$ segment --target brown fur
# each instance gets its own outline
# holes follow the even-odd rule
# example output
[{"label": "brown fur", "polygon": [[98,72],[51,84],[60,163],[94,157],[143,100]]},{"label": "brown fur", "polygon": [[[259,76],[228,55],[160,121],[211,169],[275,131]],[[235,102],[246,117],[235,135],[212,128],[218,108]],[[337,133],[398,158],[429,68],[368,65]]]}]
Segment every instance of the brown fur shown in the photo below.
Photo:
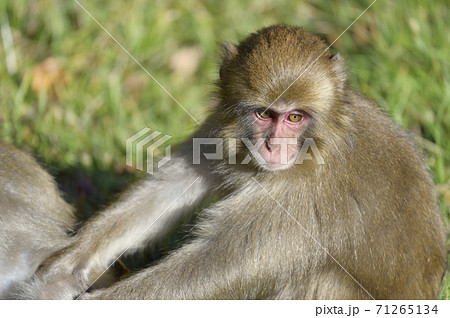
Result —
[{"label": "brown fur", "polygon": [[18,283],[31,277],[39,264],[53,253],[61,249],[70,243],[68,233],[75,223],[71,208],[60,196],[53,180],[31,157],[11,146],[0,141],[0,288],[0,298],[7,298]]}]

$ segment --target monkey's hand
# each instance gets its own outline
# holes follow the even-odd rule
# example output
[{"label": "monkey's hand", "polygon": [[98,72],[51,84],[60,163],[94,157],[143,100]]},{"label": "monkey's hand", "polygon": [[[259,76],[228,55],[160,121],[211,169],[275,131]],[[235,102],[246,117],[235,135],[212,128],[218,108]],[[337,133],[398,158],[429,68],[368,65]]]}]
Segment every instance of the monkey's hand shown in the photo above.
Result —
[{"label": "monkey's hand", "polygon": [[35,274],[33,277],[26,281],[20,283],[15,286],[10,295],[10,299],[37,299],[41,300],[54,299],[64,299],[68,300],[76,298],[83,290],[75,276],[62,274],[49,277],[50,276],[44,276],[40,274]]},{"label": "monkey's hand", "polygon": [[12,299],[73,299],[78,295],[87,289],[87,279],[83,277],[80,273],[75,270],[74,265],[80,263],[80,257],[77,263],[66,246],[66,249],[46,259],[39,267],[32,277],[27,280],[16,284],[12,289],[9,297]]},{"label": "monkey's hand", "polygon": [[99,288],[106,287],[118,280],[126,273],[126,269],[121,265],[102,272],[97,274],[93,272],[89,276],[94,278],[89,279],[87,270],[83,270],[83,262],[78,259],[78,264],[70,253],[62,253],[62,254],[50,257],[42,264],[34,275],[28,280],[20,283],[15,286],[11,293],[11,299],[74,299],[93,285],[93,288]]}]

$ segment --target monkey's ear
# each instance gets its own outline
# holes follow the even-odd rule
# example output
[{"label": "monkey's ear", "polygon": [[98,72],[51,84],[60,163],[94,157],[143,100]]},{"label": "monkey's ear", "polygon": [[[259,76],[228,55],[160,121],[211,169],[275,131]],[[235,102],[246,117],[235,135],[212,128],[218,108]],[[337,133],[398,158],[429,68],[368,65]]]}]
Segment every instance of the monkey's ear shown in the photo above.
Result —
[{"label": "monkey's ear", "polygon": [[219,75],[221,79],[224,79],[225,67],[228,61],[232,60],[233,58],[237,56],[238,52],[238,48],[234,44],[227,42],[223,42],[222,45],[222,62],[219,71]]},{"label": "monkey's ear", "polygon": [[231,43],[227,42],[224,42],[220,45],[222,45],[222,57],[224,61],[227,60],[229,60],[233,58],[238,54],[238,50],[237,46]]},{"label": "monkey's ear", "polygon": [[335,54],[335,55],[330,58],[330,59],[333,64],[333,69],[336,74],[339,81],[339,84],[340,88],[344,88],[345,85],[347,81],[347,68],[345,63],[345,59],[339,54]]}]

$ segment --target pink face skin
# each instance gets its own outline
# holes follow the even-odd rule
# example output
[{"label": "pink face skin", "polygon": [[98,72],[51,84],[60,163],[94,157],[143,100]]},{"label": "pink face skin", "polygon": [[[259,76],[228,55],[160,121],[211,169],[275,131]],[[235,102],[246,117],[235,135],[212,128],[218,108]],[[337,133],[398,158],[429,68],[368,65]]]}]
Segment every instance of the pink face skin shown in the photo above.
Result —
[{"label": "pink face skin", "polygon": [[272,110],[267,110],[265,116],[262,111],[258,110],[253,113],[254,120],[253,127],[255,141],[264,137],[265,141],[259,149],[259,153],[266,162],[260,166],[271,171],[287,169],[294,164],[298,154],[300,146],[297,141],[305,126],[309,119],[304,113],[297,110],[291,110],[282,114]]}]

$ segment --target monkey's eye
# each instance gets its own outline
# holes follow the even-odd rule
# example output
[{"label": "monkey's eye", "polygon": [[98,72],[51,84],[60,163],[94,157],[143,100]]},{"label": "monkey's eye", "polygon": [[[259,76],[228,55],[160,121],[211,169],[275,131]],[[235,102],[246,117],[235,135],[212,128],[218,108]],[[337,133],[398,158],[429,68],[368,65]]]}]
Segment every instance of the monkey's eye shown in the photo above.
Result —
[{"label": "monkey's eye", "polygon": [[288,116],[288,120],[295,123],[301,121],[303,117],[301,114],[291,114]]},{"label": "monkey's eye", "polygon": [[256,114],[260,119],[268,119],[272,117],[270,112],[268,111],[257,111]]}]

